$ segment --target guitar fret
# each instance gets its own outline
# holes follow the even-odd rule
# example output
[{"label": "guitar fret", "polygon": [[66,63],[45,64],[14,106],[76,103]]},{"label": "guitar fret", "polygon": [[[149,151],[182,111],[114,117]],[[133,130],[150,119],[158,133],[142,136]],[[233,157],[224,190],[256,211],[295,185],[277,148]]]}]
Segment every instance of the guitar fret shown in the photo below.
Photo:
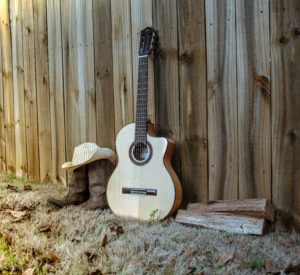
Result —
[{"label": "guitar fret", "polygon": [[135,140],[139,142],[146,142],[147,140],[147,105],[148,83],[148,56],[142,56],[144,57],[139,57],[138,78],[138,85],[136,108],[136,119]]}]

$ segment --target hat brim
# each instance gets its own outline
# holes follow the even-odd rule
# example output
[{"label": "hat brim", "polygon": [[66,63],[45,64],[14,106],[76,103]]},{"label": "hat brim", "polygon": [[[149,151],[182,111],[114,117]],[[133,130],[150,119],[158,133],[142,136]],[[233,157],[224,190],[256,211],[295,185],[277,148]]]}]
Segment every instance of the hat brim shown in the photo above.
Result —
[{"label": "hat brim", "polygon": [[88,160],[82,163],[74,165],[73,162],[67,162],[63,164],[62,165],[62,169],[65,170],[74,170],[79,167],[90,163],[97,160],[104,159],[106,159],[110,160],[114,165],[116,162],[116,155],[111,149],[107,148],[100,148],[99,146],[99,148],[92,157]]}]

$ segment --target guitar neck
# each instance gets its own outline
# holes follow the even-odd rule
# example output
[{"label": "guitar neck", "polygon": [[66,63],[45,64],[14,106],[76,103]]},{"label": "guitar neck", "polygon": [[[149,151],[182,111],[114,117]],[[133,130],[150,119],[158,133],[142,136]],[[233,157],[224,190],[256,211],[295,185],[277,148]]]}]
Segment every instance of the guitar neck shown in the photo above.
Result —
[{"label": "guitar neck", "polygon": [[137,92],[136,113],[136,120],[135,137],[135,141],[138,143],[146,143],[147,141],[147,111],[148,89],[148,57],[147,55],[145,56],[139,56],[138,75],[138,88]]}]

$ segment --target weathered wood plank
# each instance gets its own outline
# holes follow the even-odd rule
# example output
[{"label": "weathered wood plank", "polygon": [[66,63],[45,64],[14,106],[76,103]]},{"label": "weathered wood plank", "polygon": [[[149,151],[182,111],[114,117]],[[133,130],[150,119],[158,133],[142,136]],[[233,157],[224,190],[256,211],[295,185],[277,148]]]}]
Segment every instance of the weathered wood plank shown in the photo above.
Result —
[{"label": "weathered wood plank", "polygon": [[238,114],[239,176],[239,198],[262,197],[271,198],[271,123],[270,112],[271,106],[270,83],[270,47],[269,24],[269,1],[263,0],[250,1],[244,0],[242,1],[236,1],[237,29],[237,72],[238,94]]},{"label": "weathered wood plank", "polygon": [[43,183],[49,181],[53,178],[52,173],[53,169],[52,164],[51,131],[50,108],[49,78],[48,64],[47,39],[47,19],[46,2],[41,0],[34,0],[33,3],[34,28],[35,44],[36,78],[37,95],[38,125],[39,149],[39,154],[40,160],[39,164],[40,168],[40,179]]},{"label": "weathered wood plank", "polygon": [[62,16],[63,57],[64,83],[65,105],[65,113],[66,119],[65,123],[67,140],[66,145],[67,159],[71,159],[73,154],[74,147],[86,141],[96,142],[96,113],[95,90],[94,76],[93,45],[92,8],[92,2],[78,1],[63,1],[61,6]]},{"label": "weathered wood plank", "polygon": [[264,218],[273,221],[274,219],[274,210],[269,200],[264,198],[260,198],[256,199],[250,199],[234,200],[210,201],[206,204],[207,203],[192,203],[188,204],[187,210],[190,210],[195,212],[204,213],[226,213],[230,214],[230,213],[238,215],[251,216],[260,218]]},{"label": "weathered wood plank", "polygon": [[23,3],[22,13],[23,25],[23,41],[24,67],[25,110],[26,132],[26,140],[27,162],[27,175],[29,179],[39,179],[40,174],[39,169],[40,164],[39,159],[38,130],[37,103],[36,85],[35,64],[34,30],[33,11],[33,5],[32,0],[25,0],[21,3]]},{"label": "weathered wood plank", "polygon": [[[136,114],[136,103],[137,91],[138,69],[138,53],[140,38],[140,33],[142,29],[149,26],[151,27],[153,25],[152,20],[152,0],[131,0],[131,8],[132,46],[133,81],[134,101],[134,114]],[[154,62],[153,58],[154,56],[153,54],[148,57],[148,117],[153,124],[155,121],[155,108],[154,85]]]},{"label": "weathered wood plank", "polygon": [[1,25],[1,33],[0,42],[2,46],[2,59],[3,69],[2,73],[3,77],[4,99],[4,125],[6,136],[5,134],[6,154],[6,167],[8,173],[15,173],[15,167],[16,157],[15,146],[14,111],[14,97],[13,93],[12,58],[11,32],[10,28],[9,5],[9,0],[1,0],[0,3]]},{"label": "weathered wood plank", "polygon": [[114,115],[114,97],[113,74],[112,36],[111,11],[111,0],[94,0],[93,18],[94,20],[94,40],[95,62],[95,77],[96,99],[96,120],[97,144],[105,147],[114,148],[115,144],[115,131],[113,115]]},{"label": "weathered wood plank", "polygon": [[300,213],[300,115],[300,95],[299,91],[300,83],[300,14],[300,2],[296,0],[280,1],[282,0],[271,0],[271,36],[272,76],[271,84],[272,96],[272,165],[273,176],[272,195],[274,207],[298,214]]},{"label": "weathered wood plank", "polygon": [[63,54],[63,76],[64,82],[65,112],[65,123],[66,145],[66,157],[68,160],[72,159],[74,147],[80,144],[81,138],[80,127],[82,126],[80,122],[82,121],[79,117],[85,115],[80,113],[79,105],[78,101],[79,97],[79,91],[76,85],[77,81],[77,54],[76,31],[77,26],[75,1],[66,0],[66,1],[61,2],[61,10]]},{"label": "weathered wood plank", "polygon": [[180,93],[181,157],[181,168],[183,181],[182,183],[185,197],[189,201],[206,201],[208,197],[207,166],[207,121],[206,108],[207,104],[206,95],[206,56],[205,33],[205,16],[204,1],[187,0],[181,0],[178,2],[179,30],[179,71]]},{"label": "weathered wood plank", "polygon": [[176,172],[180,175],[180,132],[179,87],[178,64],[178,46],[177,23],[177,8],[176,1],[158,0],[153,2],[153,15],[154,17],[153,22],[155,29],[159,30],[160,47],[157,59],[155,73],[156,113],[156,123],[158,130],[158,135],[165,136],[174,140],[175,142],[175,150],[173,158],[174,168]]},{"label": "weathered wood plank", "polygon": [[113,52],[113,68],[114,90],[115,131],[116,133],[126,124],[134,121],[133,115],[134,115],[133,89],[132,78],[132,59],[131,36],[131,23],[130,0],[116,0],[111,2],[112,32],[113,44],[112,42]]},{"label": "weathered wood plank", "polygon": [[[94,53],[93,30],[93,1],[79,0],[81,1],[76,1],[76,6],[77,34],[77,55],[78,65],[77,78],[78,76],[77,84],[79,92],[79,102],[81,113],[80,117],[82,128],[82,133],[81,142],[89,141],[92,142],[96,142],[96,106],[95,83]],[[86,114],[83,117],[82,114]]]},{"label": "weathered wood plank", "polygon": [[177,222],[192,225],[198,225],[202,227],[218,230],[221,230],[232,233],[244,234],[263,235],[265,226],[265,220],[261,218],[248,217],[235,215],[214,213],[204,213],[206,214],[194,213],[193,211],[183,210],[179,210],[176,219]]},{"label": "weathered wood plank", "polygon": [[12,0],[14,1],[10,1],[11,34],[12,36],[12,55],[13,77],[14,102],[15,136],[16,160],[16,173],[15,171],[17,177],[26,177],[27,173],[27,163],[26,140],[25,115],[24,74],[24,63],[22,37],[23,20],[22,17],[22,1]]},{"label": "weathered wood plank", "polygon": [[236,199],[238,196],[238,161],[237,118],[237,98],[236,75],[236,43],[235,0],[220,1],[214,0],[206,0],[206,29],[207,41],[206,45],[207,49],[207,78],[208,100],[208,140],[209,162],[209,199]]},{"label": "weathered wood plank", "polygon": [[49,0],[47,3],[47,19],[48,41],[49,74],[50,103],[51,121],[51,136],[52,142],[51,146],[52,150],[52,181],[66,184],[66,173],[61,168],[62,163],[66,162],[65,141],[65,125],[64,102],[63,77],[62,50],[61,27],[61,15],[60,0]]},{"label": "weathered wood plank", "polygon": [[[3,73],[4,69],[2,59],[2,43],[0,43],[0,171],[2,172],[6,172],[6,161],[5,142],[5,137],[4,118],[4,94],[3,77]],[[2,27],[0,23],[0,38],[1,36],[1,31]]]}]

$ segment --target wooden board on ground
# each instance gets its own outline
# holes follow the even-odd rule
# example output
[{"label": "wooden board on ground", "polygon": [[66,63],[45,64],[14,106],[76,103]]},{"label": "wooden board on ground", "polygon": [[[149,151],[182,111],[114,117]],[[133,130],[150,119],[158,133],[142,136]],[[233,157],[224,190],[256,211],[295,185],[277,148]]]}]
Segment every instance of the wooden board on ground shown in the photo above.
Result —
[{"label": "wooden board on ground", "polygon": [[299,134],[300,124],[300,95],[299,91],[300,83],[300,17],[300,5],[299,0],[290,0],[288,1],[274,0],[271,3],[271,32],[272,82],[271,84],[272,96],[272,169],[273,173],[272,178],[273,183],[272,188],[272,196],[275,207],[296,213],[299,215],[300,211],[300,138]]},{"label": "wooden board on ground", "polygon": [[264,198],[260,198],[256,199],[249,199],[226,201],[210,201],[207,203],[192,203],[188,204],[187,209],[188,210],[199,213],[223,213],[240,215],[251,216],[259,218],[264,218],[273,221],[274,219],[274,210],[269,200]]},{"label": "wooden board on ground", "polygon": [[265,226],[265,220],[261,218],[258,218],[243,216],[215,213],[206,213],[202,214],[187,210],[179,210],[176,219],[177,222],[190,225],[198,225],[202,227],[218,230],[220,230],[232,233],[246,234],[263,235]]},{"label": "wooden board on ground", "polygon": [[206,29],[207,67],[208,133],[209,169],[209,199],[238,199],[238,155],[237,100],[236,73],[236,17],[235,0],[229,0],[219,1],[217,0],[206,0]]},{"label": "wooden board on ground", "polygon": [[238,95],[238,120],[239,172],[239,198],[264,197],[271,199],[271,126],[270,111],[271,107],[270,74],[270,45],[269,26],[269,0],[259,0],[251,1],[243,0],[241,1],[236,1],[237,27],[237,73]]},{"label": "wooden board on ground", "polygon": [[114,114],[114,99],[113,76],[113,66],[112,43],[111,7],[111,0],[95,0],[94,3],[93,13],[94,23],[94,36],[95,66],[96,112],[96,126],[97,144],[105,147],[114,148],[115,144],[115,133],[114,120],[110,114]]},{"label": "wooden board on ground", "polygon": [[52,163],[53,181],[62,183],[66,186],[66,173],[61,168],[62,163],[66,162],[65,141],[65,122],[64,101],[63,78],[62,50],[61,31],[61,15],[60,0],[49,0],[47,3],[47,19],[48,41],[49,71],[50,106],[51,117]]},{"label": "wooden board on ground", "polygon": [[34,31],[33,10],[33,5],[32,0],[24,0],[23,3],[22,13],[23,25],[23,39],[24,69],[25,109],[26,133],[27,166],[27,175],[29,179],[39,179],[40,174],[39,171],[40,164],[39,157],[38,130],[37,101],[36,81],[35,60],[35,54],[34,39],[35,35]]},{"label": "wooden board on ground", "polygon": [[204,202],[208,200],[207,167],[207,155],[208,151],[207,144],[207,112],[206,108],[207,104],[206,93],[206,54],[205,31],[205,17],[204,0],[199,1],[191,0],[181,0],[178,2],[179,32],[179,66],[180,100],[180,118],[181,140],[181,172],[183,180],[182,184],[185,198],[188,202],[200,201]]}]

